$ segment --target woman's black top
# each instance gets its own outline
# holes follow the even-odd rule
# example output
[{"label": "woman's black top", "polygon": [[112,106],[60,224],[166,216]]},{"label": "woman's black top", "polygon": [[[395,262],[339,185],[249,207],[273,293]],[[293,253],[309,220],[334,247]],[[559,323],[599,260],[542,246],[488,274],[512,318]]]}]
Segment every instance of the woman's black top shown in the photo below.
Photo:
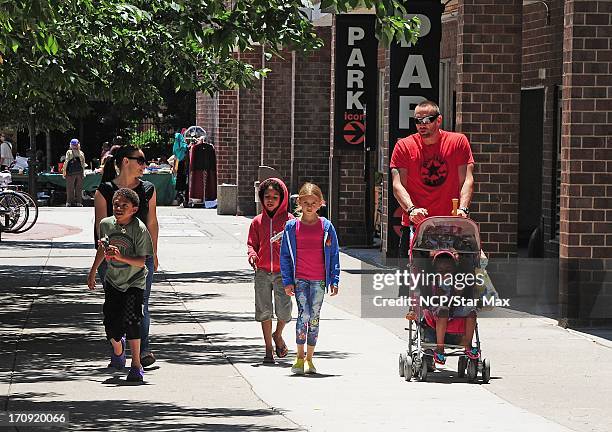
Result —
[{"label": "woman's black top", "polygon": [[[139,218],[146,225],[149,211],[149,202],[152,197],[155,190],[153,183],[147,181],[139,180],[139,184],[133,189],[138,195],[140,203],[138,210],[135,216]],[[114,182],[110,181],[109,182],[101,183],[97,189],[105,199],[107,208],[106,215],[103,217],[113,216],[112,205],[112,199],[115,192],[120,188]],[[94,235],[96,245],[98,240],[96,231],[94,228]]]}]

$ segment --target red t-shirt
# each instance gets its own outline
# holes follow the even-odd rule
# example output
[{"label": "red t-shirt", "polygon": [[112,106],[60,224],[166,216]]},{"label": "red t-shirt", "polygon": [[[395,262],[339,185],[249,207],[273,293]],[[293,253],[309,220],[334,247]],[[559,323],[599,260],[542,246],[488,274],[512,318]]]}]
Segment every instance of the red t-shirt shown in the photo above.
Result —
[{"label": "red t-shirt", "polygon": [[325,260],[323,246],[324,230],[322,221],[319,218],[319,223],[311,224],[305,224],[298,220],[296,226],[296,279],[315,280],[325,280]]},{"label": "red t-shirt", "polygon": [[[409,136],[398,141],[393,150],[390,164],[390,168],[404,168],[408,170],[407,181],[404,185],[415,206],[427,209],[429,216],[443,216],[450,215],[452,211],[452,198],[460,198],[460,190],[458,168],[460,166],[475,163],[467,137],[462,134],[440,130],[441,138],[440,142],[430,145],[425,145],[421,136],[417,133]],[[407,226],[410,224],[407,213],[403,211],[402,218],[402,225]]]}]

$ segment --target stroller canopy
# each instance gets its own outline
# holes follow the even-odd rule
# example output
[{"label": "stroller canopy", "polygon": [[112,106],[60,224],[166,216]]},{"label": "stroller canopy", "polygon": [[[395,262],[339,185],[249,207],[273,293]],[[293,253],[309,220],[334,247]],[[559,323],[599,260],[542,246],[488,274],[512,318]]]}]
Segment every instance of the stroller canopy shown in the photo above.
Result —
[{"label": "stroller canopy", "polygon": [[451,250],[460,253],[480,253],[480,243],[479,230],[475,222],[469,219],[455,216],[434,216],[426,219],[420,224],[416,228],[415,234],[411,244],[411,250],[433,251],[440,250]]}]

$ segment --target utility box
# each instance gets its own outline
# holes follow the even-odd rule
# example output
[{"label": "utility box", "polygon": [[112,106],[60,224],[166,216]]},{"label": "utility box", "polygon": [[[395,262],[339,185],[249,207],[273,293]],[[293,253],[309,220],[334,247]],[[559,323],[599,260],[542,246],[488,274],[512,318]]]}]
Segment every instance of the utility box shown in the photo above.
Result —
[{"label": "utility box", "polygon": [[260,182],[259,180],[254,182],[254,200],[255,204],[256,214],[257,216],[262,210],[262,205],[259,199],[259,193],[258,195]]},{"label": "utility box", "polygon": [[222,184],[217,186],[217,215],[236,215],[237,211],[237,195],[238,189],[237,185],[233,184]]}]

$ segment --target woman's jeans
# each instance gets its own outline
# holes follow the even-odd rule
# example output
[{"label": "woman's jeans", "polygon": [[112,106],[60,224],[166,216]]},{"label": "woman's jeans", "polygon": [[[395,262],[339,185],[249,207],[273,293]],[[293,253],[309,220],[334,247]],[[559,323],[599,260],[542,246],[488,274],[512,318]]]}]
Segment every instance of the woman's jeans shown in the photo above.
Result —
[{"label": "woman's jeans", "polygon": [[[141,353],[149,352],[149,342],[148,338],[149,334],[150,319],[148,307],[152,284],[154,271],[154,260],[152,256],[146,256],[145,262],[148,272],[147,271],[146,286],[143,295],[143,318],[141,321],[141,327],[140,331],[141,337],[141,343],[140,347]],[[101,280],[104,281],[107,268],[107,264],[104,260],[98,268],[98,274]]]},{"label": "woman's jeans", "polygon": [[325,291],[325,281],[314,281],[298,279],[294,291],[298,308],[298,317],[296,323],[296,344],[301,345],[306,343],[310,346],[315,346],[317,342],[319,330],[319,323],[320,311],[323,303]]}]

